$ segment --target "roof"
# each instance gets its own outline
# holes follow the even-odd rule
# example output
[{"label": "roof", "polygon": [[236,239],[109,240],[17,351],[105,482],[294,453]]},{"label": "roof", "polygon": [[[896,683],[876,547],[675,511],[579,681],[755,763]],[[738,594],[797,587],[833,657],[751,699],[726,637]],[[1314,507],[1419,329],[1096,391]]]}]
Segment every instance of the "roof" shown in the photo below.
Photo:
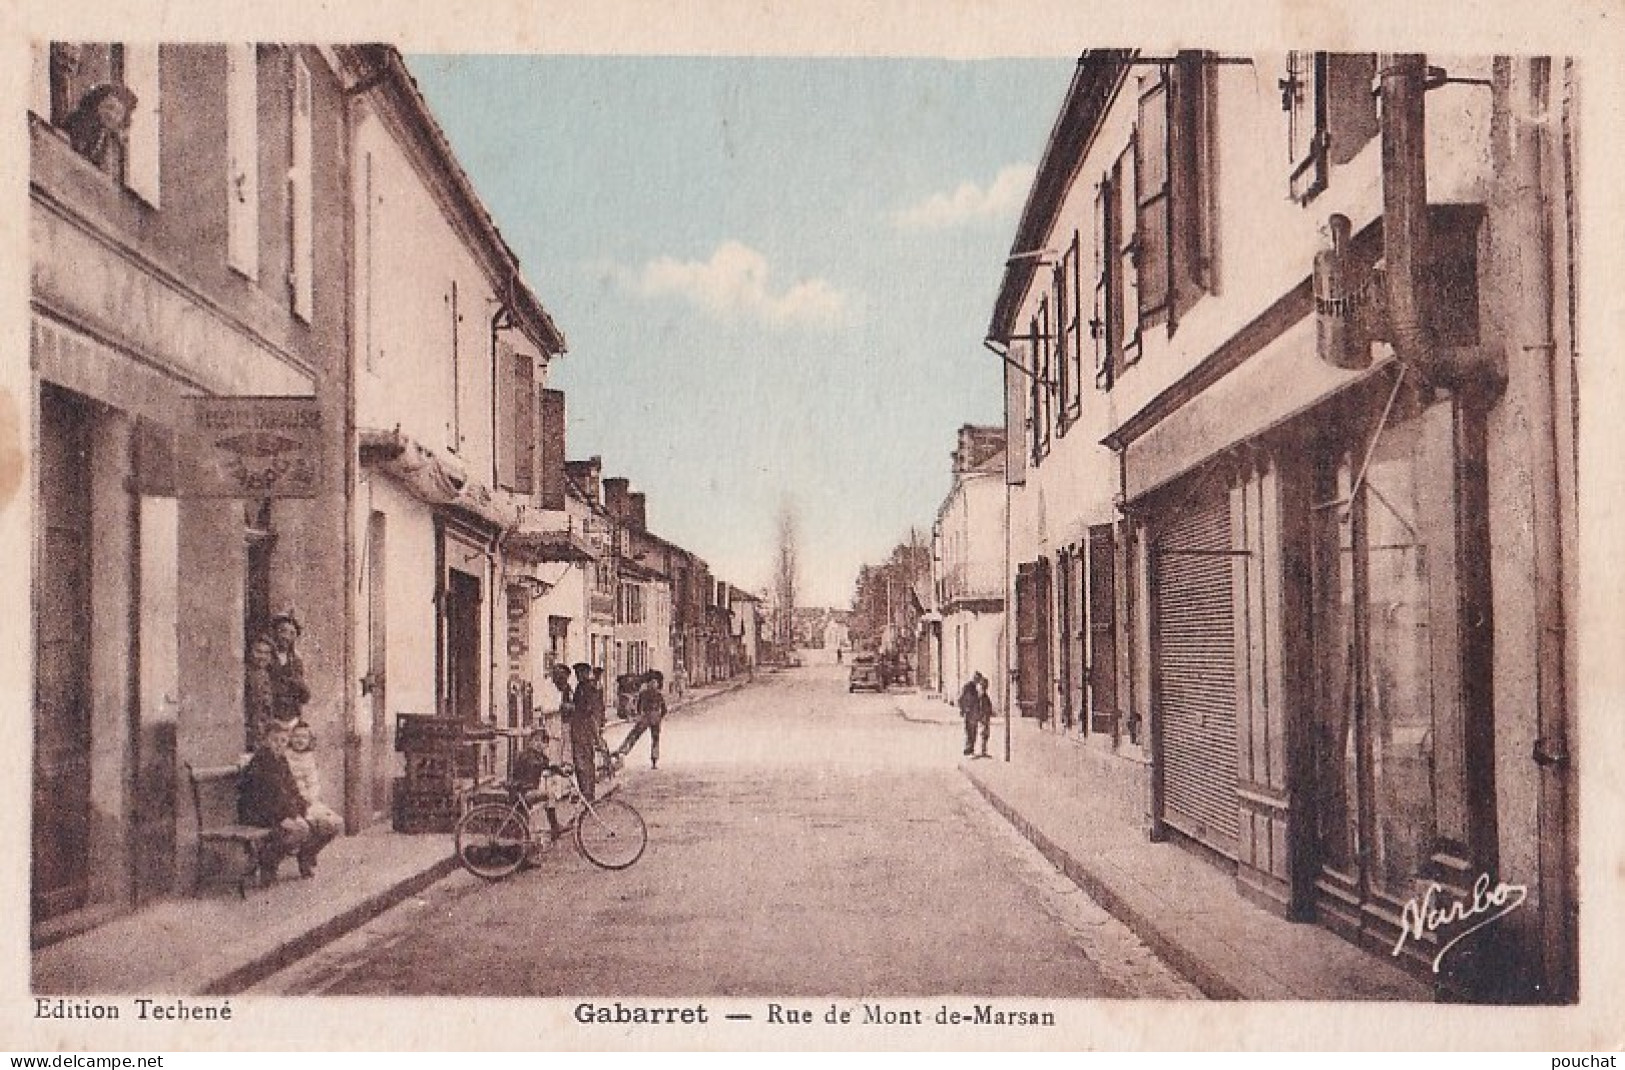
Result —
[{"label": "roof", "polygon": [[1067,192],[1071,188],[1131,53],[1126,50],[1091,50],[1081,56],[1052,129],[1020,219],[987,332],[988,340],[1009,343],[1023,300],[1043,257],[1032,255],[1045,247]]}]

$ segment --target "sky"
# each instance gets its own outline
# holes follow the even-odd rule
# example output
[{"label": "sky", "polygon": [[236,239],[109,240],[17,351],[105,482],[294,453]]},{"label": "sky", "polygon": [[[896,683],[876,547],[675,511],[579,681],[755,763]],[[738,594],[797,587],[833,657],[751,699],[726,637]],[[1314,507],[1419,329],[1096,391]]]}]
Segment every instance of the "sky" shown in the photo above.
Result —
[{"label": "sky", "polygon": [[622,475],[647,496],[650,529],[707,559],[715,577],[758,592],[770,583],[779,512],[793,508],[799,534],[798,604],[847,606],[860,564],[881,561],[913,526],[926,535],[950,483],[950,457],[959,425],[1002,421],[1002,365],[981,345],[1030,181],[1070,77],[1071,61],[414,55],[407,61],[464,167],[521,262],[524,275],[567,338],[569,351],[549,367],[548,386],[566,391],[570,458],[602,456],[605,476]]}]

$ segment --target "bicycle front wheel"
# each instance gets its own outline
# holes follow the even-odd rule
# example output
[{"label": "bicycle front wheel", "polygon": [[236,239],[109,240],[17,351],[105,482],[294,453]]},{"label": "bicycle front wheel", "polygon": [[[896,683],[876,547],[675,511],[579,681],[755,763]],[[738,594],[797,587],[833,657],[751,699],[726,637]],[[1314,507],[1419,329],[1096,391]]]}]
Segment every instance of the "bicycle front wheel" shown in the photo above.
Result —
[{"label": "bicycle front wheel", "polygon": [[455,836],[457,858],[464,868],[478,877],[493,881],[509,876],[521,867],[530,849],[530,832],[523,817],[515,807],[494,803],[474,807],[456,825]]},{"label": "bicycle front wheel", "polygon": [[575,840],[578,848],[589,861],[603,868],[615,870],[627,868],[640,858],[647,844],[647,829],[641,816],[631,805],[616,799],[605,799],[586,805],[580,814],[575,824]]}]

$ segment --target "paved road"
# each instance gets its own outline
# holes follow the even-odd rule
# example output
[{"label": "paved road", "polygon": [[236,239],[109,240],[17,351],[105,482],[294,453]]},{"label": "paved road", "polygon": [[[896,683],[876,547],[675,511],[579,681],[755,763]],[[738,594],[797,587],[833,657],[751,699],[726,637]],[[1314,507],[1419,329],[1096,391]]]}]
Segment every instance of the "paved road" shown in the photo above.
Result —
[{"label": "paved road", "polygon": [[961,732],[955,725],[906,722],[888,696],[847,693],[841,669],[818,666],[781,673],[667,722],[660,769],[647,769],[647,741],[639,745],[622,793],[646,815],[651,845],[640,863],[618,874],[597,870],[568,848],[549,853],[541,866],[493,886],[459,873],[260,986],[265,993],[577,996],[879,996],[1188,997],[1197,995],[1116,922],[1059,875],[987,807],[958,771]]}]

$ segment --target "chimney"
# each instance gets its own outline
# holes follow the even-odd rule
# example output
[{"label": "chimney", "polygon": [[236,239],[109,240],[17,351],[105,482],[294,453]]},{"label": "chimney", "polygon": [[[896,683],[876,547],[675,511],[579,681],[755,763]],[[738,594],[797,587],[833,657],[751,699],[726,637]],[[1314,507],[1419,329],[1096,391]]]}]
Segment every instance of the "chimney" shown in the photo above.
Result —
[{"label": "chimney", "polygon": [[646,507],[646,495],[642,492],[635,492],[628,495],[628,513],[626,521],[631,528],[638,532],[645,532],[647,528]]},{"label": "chimney", "polygon": [[604,498],[604,504],[613,519],[619,522],[624,522],[628,511],[629,479],[624,477],[613,477],[602,480]]},{"label": "chimney", "polygon": [[586,460],[566,462],[567,473],[590,502],[597,504],[601,503],[600,477],[602,466],[601,457],[595,456]]}]

